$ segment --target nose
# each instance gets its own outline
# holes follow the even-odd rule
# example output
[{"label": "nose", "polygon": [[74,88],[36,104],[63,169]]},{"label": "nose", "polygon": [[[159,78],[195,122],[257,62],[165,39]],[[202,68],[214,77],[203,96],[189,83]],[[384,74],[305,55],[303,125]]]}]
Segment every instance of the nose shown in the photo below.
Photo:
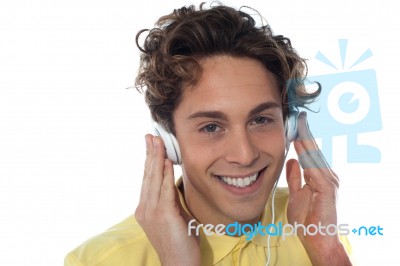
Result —
[{"label": "nose", "polygon": [[256,162],[259,157],[259,151],[251,135],[245,130],[238,130],[231,133],[229,137],[229,141],[226,144],[226,159],[228,162],[243,166],[252,166]]}]

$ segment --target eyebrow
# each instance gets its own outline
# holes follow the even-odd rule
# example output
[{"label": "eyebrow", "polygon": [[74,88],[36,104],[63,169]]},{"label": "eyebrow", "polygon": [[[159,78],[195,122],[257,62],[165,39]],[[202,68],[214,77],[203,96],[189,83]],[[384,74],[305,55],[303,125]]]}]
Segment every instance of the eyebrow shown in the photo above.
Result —
[{"label": "eyebrow", "polygon": [[[227,121],[228,120],[228,116],[224,113],[219,111],[200,111],[190,115],[187,119],[204,118],[209,118],[223,120]],[[250,111],[248,116],[251,117],[259,113],[268,109],[277,109],[281,110],[281,105],[275,102],[266,102],[258,105]]]},{"label": "eyebrow", "polygon": [[276,109],[281,110],[282,108],[280,104],[276,102],[265,102],[260,104],[254,108],[249,112],[249,117],[251,117],[266,110],[271,109]]}]

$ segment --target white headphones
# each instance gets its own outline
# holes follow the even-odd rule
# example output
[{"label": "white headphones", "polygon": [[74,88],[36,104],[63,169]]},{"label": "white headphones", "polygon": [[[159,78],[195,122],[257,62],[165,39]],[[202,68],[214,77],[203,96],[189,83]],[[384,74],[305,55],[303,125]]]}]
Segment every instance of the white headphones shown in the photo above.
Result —
[{"label": "white headphones", "polygon": [[175,164],[181,164],[181,155],[179,146],[175,136],[171,133],[166,131],[161,125],[155,122],[154,125],[154,131],[155,135],[160,136],[163,140],[165,146],[167,157]]},{"label": "white headphones", "polygon": [[[181,158],[181,154],[180,150],[179,145],[175,137],[172,133],[168,132],[159,124],[155,122],[154,125],[154,131],[155,135],[159,136],[163,139],[166,151],[167,157],[175,164],[179,165],[182,163]],[[288,151],[290,144],[297,136],[297,127],[298,113],[292,114],[287,118],[285,125],[286,149]]]},{"label": "white headphones", "polygon": [[295,140],[297,137],[298,131],[297,133],[298,127],[298,113],[294,113],[289,115],[286,121],[285,126],[286,146],[286,151],[288,152],[291,142]]}]

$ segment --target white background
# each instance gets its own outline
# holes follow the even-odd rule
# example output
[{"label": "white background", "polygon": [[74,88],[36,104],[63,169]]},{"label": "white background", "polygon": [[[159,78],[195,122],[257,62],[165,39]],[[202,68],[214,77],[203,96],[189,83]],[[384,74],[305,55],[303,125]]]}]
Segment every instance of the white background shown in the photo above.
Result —
[{"label": "white background", "polygon": [[[80,1],[20,0],[0,3],[0,265],[62,265],[64,256],[84,240],[99,233],[133,213],[139,197],[144,159],[144,134],[150,131],[149,115],[141,95],[134,89],[125,89],[133,85],[138,65],[138,51],[135,45],[135,35],[138,30],[152,27],[157,18],[180,6],[199,2],[169,1]],[[398,67],[399,52],[397,39],[399,20],[393,1],[274,1],[224,1],[238,8],[244,4],[256,8],[268,20],[275,32],[290,37],[293,45],[302,56],[309,59],[310,75],[335,72],[314,59],[316,52],[321,51],[336,63],[340,64],[337,39],[349,39],[349,60],[356,58],[369,47],[374,55],[356,69],[376,69],[383,126],[382,131],[359,135],[360,142],[378,147],[383,155],[380,164],[348,164],[345,159],[346,137],[335,137],[334,169],[341,177],[339,216],[340,222],[358,226],[380,226],[384,228],[384,236],[350,236],[359,265],[395,265],[398,247],[397,218],[399,198],[397,194],[399,182],[397,151],[398,121],[399,72]],[[286,185],[284,176],[280,185]]]}]

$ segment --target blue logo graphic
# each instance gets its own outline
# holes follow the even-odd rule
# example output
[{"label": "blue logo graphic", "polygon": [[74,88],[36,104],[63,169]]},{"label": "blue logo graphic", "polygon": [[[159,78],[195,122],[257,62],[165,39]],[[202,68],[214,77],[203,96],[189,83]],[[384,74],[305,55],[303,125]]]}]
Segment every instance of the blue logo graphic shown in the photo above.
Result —
[{"label": "blue logo graphic", "polygon": [[[306,81],[306,86],[319,82],[323,88],[319,99],[308,107],[312,110],[318,113],[308,112],[308,116],[311,130],[315,138],[321,138],[322,142],[322,151],[328,163],[332,166],[332,153],[333,155],[332,139],[334,136],[347,135],[347,163],[379,163],[381,160],[381,154],[379,148],[369,145],[359,145],[357,134],[361,133],[378,131],[382,129],[382,125],[378,91],[375,71],[371,69],[366,70],[350,71],[309,77]],[[345,67],[345,61],[348,41],[345,39],[340,39],[339,44],[342,66],[342,71]],[[349,70],[372,56],[372,50],[368,49],[346,70]],[[320,52],[316,53],[316,59],[333,68],[339,70],[327,57]]]},{"label": "blue logo graphic", "polygon": [[382,228],[379,224],[378,226],[361,226],[357,228],[352,228],[354,229],[350,231],[355,235],[362,236],[367,236],[384,235],[383,232],[383,226]]}]

